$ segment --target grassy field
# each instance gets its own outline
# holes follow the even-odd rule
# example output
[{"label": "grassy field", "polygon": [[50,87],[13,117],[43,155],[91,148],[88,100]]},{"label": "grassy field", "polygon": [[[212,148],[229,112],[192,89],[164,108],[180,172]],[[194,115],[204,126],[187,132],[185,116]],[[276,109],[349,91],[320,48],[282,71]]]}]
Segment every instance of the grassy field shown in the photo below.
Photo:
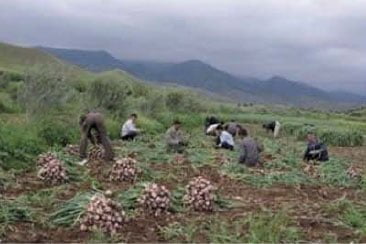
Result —
[{"label": "grassy field", "polygon": [[[304,110],[280,106],[246,105],[239,106],[213,100],[191,91],[178,88],[152,86],[136,79],[123,71],[113,71],[96,74],[81,70],[63,63],[34,49],[27,49],[1,44],[0,69],[0,240],[7,242],[222,242],[366,242],[366,186],[365,157],[366,114],[363,108],[347,112]],[[105,114],[107,127],[117,157],[133,156],[136,160],[139,173],[135,182],[110,182],[108,174],[113,164],[96,160],[83,167],[76,164],[80,159],[65,152],[64,147],[68,144],[77,144],[79,139],[78,117],[86,109],[97,109]],[[239,151],[224,151],[214,149],[213,137],[206,137],[203,133],[203,120],[208,115],[215,115],[225,121],[234,119],[250,130],[251,135],[261,141],[266,148],[261,156],[265,164],[259,168],[246,168],[237,163]],[[130,219],[116,235],[110,236],[97,230],[89,232],[80,231],[80,220],[91,197],[108,190],[113,191],[111,198],[120,204]],[[183,204],[184,187],[196,176],[203,176],[215,186],[214,212],[201,212],[193,211]],[[171,193],[170,214],[154,217],[142,211],[138,206],[137,201],[147,183],[156,183],[165,185]],[[45,183],[37,177],[38,168],[36,162],[38,154],[53,151],[68,169],[69,181],[55,187]],[[320,166],[308,167],[301,160],[305,145],[304,137],[307,131],[315,131],[329,147],[330,161]],[[185,155],[167,154],[163,134],[175,118],[180,120],[191,141]],[[132,111],[139,114],[138,126],[146,132],[134,142],[126,143],[118,139],[122,123]],[[276,119],[283,125],[280,138],[275,140],[261,128],[261,123]]]}]

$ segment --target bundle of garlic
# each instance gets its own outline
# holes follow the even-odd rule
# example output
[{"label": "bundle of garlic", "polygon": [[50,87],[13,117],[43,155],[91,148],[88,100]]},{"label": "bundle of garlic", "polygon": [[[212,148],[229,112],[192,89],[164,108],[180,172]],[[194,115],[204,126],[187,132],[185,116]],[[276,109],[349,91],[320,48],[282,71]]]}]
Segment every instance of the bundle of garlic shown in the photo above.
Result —
[{"label": "bundle of garlic", "polygon": [[117,159],[112,168],[109,175],[111,181],[134,181],[136,177],[138,172],[136,166],[137,161],[134,158],[128,157],[127,158]]},{"label": "bundle of garlic", "polygon": [[57,159],[56,155],[54,153],[48,152],[46,153],[40,154],[37,159],[37,166],[40,166],[41,167],[50,162],[53,160]]},{"label": "bundle of garlic", "polygon": [[349,177],[352,178],[357,178],[361,177],[359,173],[359,170],[355,167],[351,165],[347,170],[346,172]]},{"label": "bundle of garlic", "polygon": [[39,178],[45,182],[52,185],[57,185],[63,183],[68,179],[66,170],[61,161],[57,159],[54,159],[50,161],[41,166],[41,167],[38,172],[38,178]]},{"label": "bundle of garlic", "polygon": [[79,154],[79,147],[78,145],[74,145],[70,144],[68,145],[64,148],[64,151],[69,154],[74,156],[78,156]]},{"label": "bundle of garlic", "polygon": [[104,158],[104,153],[105,155],[104,148],[100,145],[93,145],[93,147],[89,150],[88,155],[88,160],[91,161],[102,161]]},{"label": "bundle of garlic", "polygon": [[319,171],[318,166],[317,166],[313,164],[307,164],[304,168],[304,172],[310,176],[314,178],[320,177],[319,176]]},{"label": "bundle of garlic", "polygon": [[121,206],[116,202],[102,195],[94,195],[91,199],[87,207],[86,211],[82,217],[80,221],[80,227],[81,231],[87,231],[100,230],[111,235],[115,234],[120,231],[123,225],[127,222],[127,218]]},{"label": "bundle of garlic", "polygon": [[146,210],[151,214],[155,216],[159,216],[160,214],[167,213],[170,206],[171,199],[171,195],[169,191],[165,186],[153,183],[146,186],[141,197],[138,200],[139,205]]},{"label": "bundle of garlic", "polygon": [[197,211],[211,211],[213,210],[214,202],[214,193],[213,195],[214,188],[210,181],[200,176],[195,178],[191,181],[189,183],[186,187],[186,194],[183,199],[187,205],[188,205],[193,209]]}]

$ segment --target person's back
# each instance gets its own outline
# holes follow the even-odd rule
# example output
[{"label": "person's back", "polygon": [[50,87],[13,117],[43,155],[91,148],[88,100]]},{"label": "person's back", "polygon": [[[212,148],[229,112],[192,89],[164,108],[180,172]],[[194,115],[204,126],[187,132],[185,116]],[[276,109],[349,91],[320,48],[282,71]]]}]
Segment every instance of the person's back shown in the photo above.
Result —
[{"label": "person's back", "polygon": [[230,122],[226,124],[226,128],[227,132],[228,132],[233,136],[235,137],[237,133],[238,128],[238,124],[234,122]]},{"label": "person's back", "polygon": [[245,164],[248,166],[253,166],[257,165],[260,161],[260,152],[263,150],[256,140],[248,136],[246,136],[241,143],[240,146],[241,153],[240,154],[239,163]]},{"label": "person's back", "polygon": [[81,117],[81,123],[85,124],[94,125],[97,123],[102,123],[104,120],[103,115],[101,113],[97,112],[90,112],[85,115]]},{"label": "person's back", "polygon": [[[108,137],[106,128],[104,124],[104,119],[102,114],[98,112],[89,112],[89,113],[82,115],[80,118],[81,138],[79,152],[80,150],[80,158],[84,160],[80,163],[82,164],[86,163],[85,159],[87,155],[86,154],[88,139],[93,143],[99,143],[102,144],[105,150],[105,159],[108,161],[113,159],[113,153],[111,145]],[[98,142],[93,139],[92,130],[95,130],[96,134],[95,137],[98,138]]]}]

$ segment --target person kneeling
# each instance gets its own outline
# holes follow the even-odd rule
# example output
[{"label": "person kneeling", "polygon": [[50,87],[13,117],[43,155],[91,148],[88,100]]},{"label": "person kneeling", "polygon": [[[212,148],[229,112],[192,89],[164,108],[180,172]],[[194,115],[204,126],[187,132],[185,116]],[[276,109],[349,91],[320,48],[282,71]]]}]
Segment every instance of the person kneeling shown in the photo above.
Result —
[{"label": "person kneeling", "polygon": [[308,133],[307,138],[308,144],[304,154],[303,160],[307,162],[312,161],[318,161],[322,162],[327,161],[329,160],[328,155],[328,151],[326,145],[323,143],[318,141],[318,139],[314,133]]},{"label": "person kneeling", "polygon": [[185,150],[186,145],[187,147],[187,141],[184,139],[183,134],[181,130],[181,122],[179,121],[174,121],[173,125],[167,130],[165,138],[166,140],[167,147],[167,151],[170,152],[183,153]]},{"label": "person kneeling", "polygon": [[124,140],[134,140],[135,137],[139,134],[140,130],[136,128],[136,126],[137,114],[131,114],[128,120],[123,124],[121,132],[121,139]]},{"label": "person kneeling", "polygon": [[218,148],[222,148],[232,150],[234,149],[234,140],[232,135],[224,129],[222,125],[218,125],[216,129],[217,137],[216,145]]},{"label": "person kneeling", "polygon": [[260,144],[254,139],[249,136],[247,130],[243,128],[241,128],[238,133],[240,139],[241,137],[242,141],[240,144],[240,152],[239,163],[250,167],[259,165],[260,163],[260,154],[263,150],[263,146]]}]

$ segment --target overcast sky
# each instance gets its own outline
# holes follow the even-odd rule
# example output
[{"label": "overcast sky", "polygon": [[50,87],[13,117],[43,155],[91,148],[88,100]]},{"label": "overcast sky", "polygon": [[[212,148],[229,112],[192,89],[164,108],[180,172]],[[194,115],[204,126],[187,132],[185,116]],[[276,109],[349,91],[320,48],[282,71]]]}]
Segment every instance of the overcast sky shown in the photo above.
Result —
[{"label": "overcast sky", "polygon": [[199,59],[222,69],[236,74],[261,78],[268,78],[274,75],[280,75],[295,80],[307,82],[316,86],[331,89],[343,88],[366,92],[366,0],[143,0],[0,0],[0,41],[24,45],[40,45],[58,47],[107,50],[118,58],[155,60],[164,61],[181,61],[189,59]]}]

